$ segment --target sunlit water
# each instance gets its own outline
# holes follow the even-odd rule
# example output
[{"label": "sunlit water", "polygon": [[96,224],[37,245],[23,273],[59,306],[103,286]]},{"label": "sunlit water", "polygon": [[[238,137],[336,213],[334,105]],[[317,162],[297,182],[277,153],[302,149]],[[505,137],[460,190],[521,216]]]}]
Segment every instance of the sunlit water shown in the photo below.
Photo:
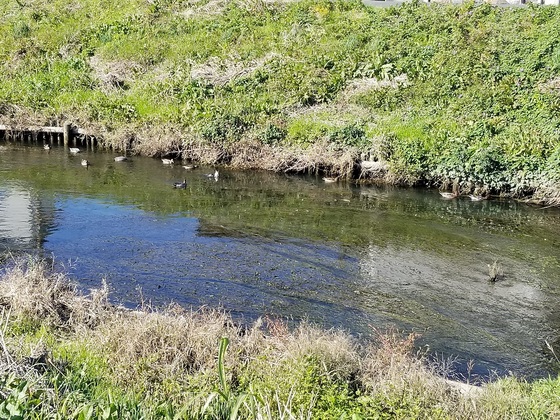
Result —
[{"label": "sunlit water", "polygon": [[[262,315],[283,316],[295,322],[304,318],[327,327],[341,327],[355,334],[369,336],[376,330],[394,325],[407,332],[420,332],[419,346],[427,346],[436,359],[458,356],[457,370],[464,372],[467,360],[474,360],[474,373],[485,375],[492,371],[537,377],[557,372],[547,342],[560,350],[560,267],[559,234],[560,210],[532,207],[511,201],[472,202],[467,199],[444,200],[434,191],[357,186],[345,183],[325,184],[318,178],[256,172],[239,172],[220,168],[219,181],[204,176],[215,169],[208,167],[187,171],[179,165],[165,167],[160,160],[136,157],[126,162],[114,162],[112,154],[88,151],[74,157],[61,147],[50,150],[3,142],[0,147],[0,250],[13,253],[32,252],[53,259],[85,289],[98,287],[104,277],[111,286],[113,300],[132,307],[148,301],[158,306],[173,302],[197,308],[202,305],[224,308],[246,323]],[[488,281],[488,266],[497,261],[505,275],[495,283]],[[172,183],[187,178],[186,190],[173,190]],[[79,164],[84,157],[92,163],[87,169]]]}]

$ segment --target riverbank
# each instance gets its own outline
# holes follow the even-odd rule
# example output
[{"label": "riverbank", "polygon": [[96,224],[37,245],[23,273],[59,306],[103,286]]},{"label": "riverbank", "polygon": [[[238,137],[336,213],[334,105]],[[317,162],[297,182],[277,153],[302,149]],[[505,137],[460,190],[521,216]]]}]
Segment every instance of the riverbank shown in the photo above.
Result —
[{"label": "riverbank", "polygon": [[[560,99],[558,77],[560,50],[555,43],[560,25],[560,7],[495,8],[487,4],[442,5],[406,4],[391,8],[371,8],[357,2],[188,2],[174,1],[157,2],[81,0],[70,4],[40,0],[23,4],[13,1],[0,6],[4,21],[0,23],[2,79],[0,83],[0,123],[18,127],[60,125],[67,120],[100,139],[104,146],[150,156],[174,156],[203,163],[280,171],[315,172],[329,176],[400,184],[450,186],[455,180],[463,193],[494,194],[530,199],[545,205],[560,204],[558,159],[560,155],[557,124]],[[363,161],[376,162],[374,171],[360,166]]]},{"label": "riverbank", "polygon": [[16,262],[0,278],[0,301],[3,310],[0,363],[1,392],[0,413],[4,415],[43,418],[60,416],[66,418],[228,418],[237,416],[241,418],[417,418],[465,419],[476,418],[555,418],[560,412],[560,380],[551,378],[528,383],[522,379],[508,378],[477,386],[446,381],[442,375],[450,373],[447,366],[430,364],[421,352],[414,350],[414,336],[391,331],[379,333],[373,342],[361,342],[341,331],[320,329],[305,323],[290,329],[282,320],[265,318],[250,326],[236,325],[226,313],[205,307],[195,311],[173,306],[160,311],[149,308],[131,311],[109,304],[106,284],[86,296],[79,293],[63,274],[51,272],[45,262],[27,259]]}]

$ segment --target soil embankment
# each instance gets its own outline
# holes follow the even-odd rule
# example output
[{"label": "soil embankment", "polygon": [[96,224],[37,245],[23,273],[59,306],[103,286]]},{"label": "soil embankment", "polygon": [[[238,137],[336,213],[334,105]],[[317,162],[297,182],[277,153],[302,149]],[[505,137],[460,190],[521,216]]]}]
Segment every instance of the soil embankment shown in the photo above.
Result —
[{"label": "soil embankment", "polygon": [[[495,8],[487,4],[439,5],[406,4],[389,8],[369,8],[358,2],[181,2],[107,2],[84,0],[70,4],[40,0],[26,3],[8,2],[0,7],[4,19],[0,26],[1,39],[0,122],[21,128],[36,125],[59,125],[68,120],[100,139],[104,145],[150,156],[177,156],[206,163],[282,171],[314,171],[330,176],[405,184],[450,185],[456,181],[462,194],[500,194],[554,205],[560,202],[558,187],[560,150],[557,126],[560,114],[559,48],[560,7]],[[380,170],[364,170],[362,162],[375,162]]]}]

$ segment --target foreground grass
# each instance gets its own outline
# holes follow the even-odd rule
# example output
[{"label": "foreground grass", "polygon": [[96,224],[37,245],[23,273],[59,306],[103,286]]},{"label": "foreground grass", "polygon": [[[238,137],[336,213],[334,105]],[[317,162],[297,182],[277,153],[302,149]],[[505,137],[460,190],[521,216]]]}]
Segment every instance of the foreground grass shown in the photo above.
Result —
[{"label": "foreground grass", "polygon": [[545,379],[530,383],[514,378],[503,379],[480,387],[464,386],[463,390],[441,378],[414,350],[414,336],[403,337],[396,333],[380,334],[375,342],[361,343],[341,331],[326,331],[304,323],[290,330],[282,321],[267,319],[248,327],[237,326],[224,312],[203,309],[193,312],[175,306],[162,310],[129,311],[108,304],[106,287],[81,296],[63,275],[50,272],[43,262],[29,261],[16,262],[0,279],[0,302],[2,309],[0,365],[0,418],[43,418],[114,419],[131,418],[210,419],[243,418],[267,419],[334,418],[496,418],[557,418],[560,414],[560,379]]},{"label": "foreground grass", "polygon": [[[105,144],[148,155],[173,154],[207,163],[276,170],[313,171],[349,177],[380,177],[394,182],[443,184],[456,180],[463,192],[498,193],[559,204],[560,144],[557,123],[560,110],[560,47],[556,41],[560,25],[560,7],[495,8],[487,4],[441,5],[408,4],[389,9],[367,8],[357,1],[284,1],[101,0],[55,1],[51,0],[2,1],[0,29],[0,121],[22,127],[38,124],[58,124],[67,119],[104,140]],[[358,165],[362,159],[380,161],[380,170],[362,172]]]}]

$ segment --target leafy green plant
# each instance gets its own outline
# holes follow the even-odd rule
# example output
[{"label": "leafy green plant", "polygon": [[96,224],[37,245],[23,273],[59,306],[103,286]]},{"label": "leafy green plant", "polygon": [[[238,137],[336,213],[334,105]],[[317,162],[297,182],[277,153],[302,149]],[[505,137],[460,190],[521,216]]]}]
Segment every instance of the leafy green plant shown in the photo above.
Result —
[{"label": "leafy green plant", "polygon": [[220,389],[210,394],[207,399],[202,411],[202,415],[208,412],[212,412],[216,416],[233,420],[237,419],[241,407],[248,395],[244,393],[235,395],[230,388],[225,369],[225,357],[227,349],[229,345],[229,339],[223,336],[220,340],[218,358],[218,372]]},{"label": "leafy green plant", "polygon": [[3,391],[4,395],[0,404],[0,416],[3,418],[8,418],[16,420],[22,420],[33,413],[40,412],[42,392],[34,389],[29,381],[16,377],[13,373],[2,378],[0,387]]}]

